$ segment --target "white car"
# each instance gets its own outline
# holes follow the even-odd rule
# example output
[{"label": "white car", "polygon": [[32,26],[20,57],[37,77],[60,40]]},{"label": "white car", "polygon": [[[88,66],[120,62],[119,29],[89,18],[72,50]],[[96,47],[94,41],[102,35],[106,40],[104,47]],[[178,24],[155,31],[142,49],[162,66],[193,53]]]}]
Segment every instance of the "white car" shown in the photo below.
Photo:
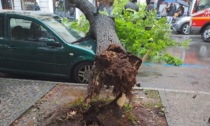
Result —
[{"label": "white car", "polygon": [[172,29],[178,33],[185,34],[186,35],[190,34],[190,16],[185,16],[183,17],[182,17],[175,19],[175,21],[171,26]]}]

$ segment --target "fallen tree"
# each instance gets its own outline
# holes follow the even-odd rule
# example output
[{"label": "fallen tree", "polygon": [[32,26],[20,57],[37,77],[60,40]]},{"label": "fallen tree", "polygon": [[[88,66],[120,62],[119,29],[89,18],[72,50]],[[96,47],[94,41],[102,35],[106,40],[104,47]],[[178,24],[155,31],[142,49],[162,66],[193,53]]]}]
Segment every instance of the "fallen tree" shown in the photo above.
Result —
[{"label": "fallen tree", "polygon": [[[122,9],[128,0],[118,0],[114,2],[114,7],[112,15],[114,18],[116,26],[116,31],[117,35],[120,40],[120,41],[126,50],[139,57],[143,57],[150,48],[153,48],[149,55],[147,59],[147,61],[155,63],[166,63],[177,66],[181,65],[184,62],[178,57],[174,56],[167,51],[171,47],[188,47],[188,43],[190,42],[190,39],[183,41],[177,41],[171,38],[171,33],[172,35],[171,29],[168,23],[167,22],[166,18],[162,18],[157,20],[157,16],[156,12],[152,11],[146,12],[145,7],[147,6],[139,4],[139,12],[135,12],[132,14],[126,13],[122,14]],[[87,33],[88,33],[90,25],[88,21],[83,14],[79,19],[78,21],[74,21],[70,22],[67,18],[63,18],[62,21],[65,24],[70,25],[75,29],[82,32]],[[100,11],[101,14],[107,15],[106,11]]]},{"label": "fallen tree", "polygon": [[[90,26],[89,34],[97,39],[97,49],[91,76],[89,82],[87,92],[88,90],[88,94],[85,100],[86,102],[92,99],[95,95],[99,95],[101,89],[105,84],[108,88],[110,86],[114,86],[113,93],[116,97],[109,105],[113,109],[117,110],[119,111],[113,114],[119,113],[119,112],[125,101],[127,96],[130,100],[132,97],[132,89],[136,82],[136,77],[139,68],[142,62],[142,60],[136,56],[126,52],[125,48],[122,45],[117,36],[115,29],[115,23],[113,18],[100,14],[96,8],[87,0],[69,0],[70,3],[73,4],[82,11],[89,22]],[[119,117],[122,116],[118,114]]]}]

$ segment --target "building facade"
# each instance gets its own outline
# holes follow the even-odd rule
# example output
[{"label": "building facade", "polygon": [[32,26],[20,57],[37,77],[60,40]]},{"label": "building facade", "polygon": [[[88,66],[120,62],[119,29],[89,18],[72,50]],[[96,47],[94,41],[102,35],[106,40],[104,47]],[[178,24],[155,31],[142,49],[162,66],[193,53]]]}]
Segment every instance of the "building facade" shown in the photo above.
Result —
[{"label": "building facade", "polygon": [[[66,0],[0,0],[0,11],[1,9],[14,10],[25,10],[32,11],[33,9],[34,2],[37,2],[40,7],[41,11],[53,13],[59,14],[57,15],[64,17],[69,17],[69,8],[68,1]],[[82,13],[79,9],[75,9],[75,18],[77,18],[77,20]],[[96,4],[96,0],[89,0],[95,7]],[[60,7],[62,7],[62,9],[60,9],[57,5],[61,3]]]},{"label": "building facade", "polygon": [[[41,11],[49,12],[54,13],[56,5],[56,3],[61,2],[66,3],[68,2],[64,2],[67,0],[0,0],[0,9],[17,10],[33,10],[33,6],[35,1],[38,3],[41,9]],[[88,0],[95,5],[96,1],[97,0]]]},{"label": "building facade", "polygon": [[[16,10],[33,10],[33,7],[35,0],[0,0],[0,9]],[[53,10],[54,4],[52,3],[55,3],[55,0],[36,0],[36,1],[39,5],[42,11],[48,12],[52,12],[53,14]]]}]

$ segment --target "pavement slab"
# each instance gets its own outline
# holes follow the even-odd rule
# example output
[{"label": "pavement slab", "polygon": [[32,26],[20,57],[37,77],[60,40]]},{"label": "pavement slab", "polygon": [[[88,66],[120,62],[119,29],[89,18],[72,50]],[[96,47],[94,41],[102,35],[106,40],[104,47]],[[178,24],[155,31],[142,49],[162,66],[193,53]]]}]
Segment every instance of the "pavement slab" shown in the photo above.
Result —
[{"label": "pavement slab", "polygon": [[169,126],[210,126],[210,121],[209,123],[210,117],[210,93],[206,92],[185,91],[166,90],[160,90],[159,92],[162,103],[165,109],[165,113],[167,121]]},{"label": "pavement slab", "polygon": [[0,126],[8,126],[17,118],[22,114],[31,106],[44,95],[56,85],[56,83],[49,82],[43,81],[33,80],[13,79],[0,78]]}]

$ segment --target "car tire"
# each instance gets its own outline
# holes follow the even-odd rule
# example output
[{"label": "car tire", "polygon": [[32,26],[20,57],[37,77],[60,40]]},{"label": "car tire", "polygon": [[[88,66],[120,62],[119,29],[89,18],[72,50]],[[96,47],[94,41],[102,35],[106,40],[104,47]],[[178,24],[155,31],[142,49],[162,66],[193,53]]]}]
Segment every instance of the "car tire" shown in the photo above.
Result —
[{"label": "car tire", "polygon": [[190,27],[189,23],[185,23],[184,25],[183,23],[181,30],[182,34],[188,35],[189,33],[190,35]]},{"label": "car tire", "polygon": [[210,25],[208,26],[202,31],[201,36],[202,40],[205,42],[210,42]]},{"label": "car tire", "polygon": [[93,63],[91,62],[82,62],[78,64],[74,67],[73,74],[74,81],[77,83],[88,83],[89,79],[89,77],[92,67]]}]

